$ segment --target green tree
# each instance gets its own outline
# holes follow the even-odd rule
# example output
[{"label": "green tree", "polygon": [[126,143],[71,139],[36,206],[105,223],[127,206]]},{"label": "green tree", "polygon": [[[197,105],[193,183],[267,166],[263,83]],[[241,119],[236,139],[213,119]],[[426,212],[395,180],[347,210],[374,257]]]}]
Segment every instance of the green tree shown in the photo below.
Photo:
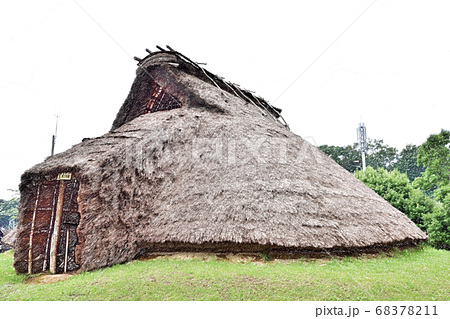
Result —
[{"label": "green tree", "polygon": [[443,130],[438,134],[430,135],[425,143],[418,148],[418,163],[427,167],[424,173],[414,181],[415,185],[431,193],[438,203],[438,204],[432,215],[425,216],[424,220],[430,240],[429,241],[431,245],[437,248],[446,249],[450,250],[450,131]]},{"label": "green tree", "polygon": [[[366,161],[366,166],[370,166],[374,168],[385,168],[389,170],[393,169],[398,157],[397,149],[384,144],[383,140],[369,139],[367,144]],[[325,145],[319,146],[319,149],[328,155],[340,165],[353,174],[357,170],[362,168],[361,160],[362,161],[358,143],[354,143],[353,145],[343,146],[333,146]]]},{"label": "green tree", "polygon": [[398,157],[398,161],[392,166],[398,169],[402,173],[407,173],[408,177],[411,182],[415,180],[415,178],[419,177],[425,171],[425,167],[422,164],[418,165],[417,158],[418,146],[409,144],[401,151]]},{"label": "green tree", "polygon": [[366,165],[375,168],[375,169],[380,168],[384,168],[388,170],[392,170],[396,161],[397,161],[398,155],[397,149],[393,147],[389,147],[383,140],[369,139],[367,144],[367,148]]},{"label": "green tree", "polygon": [[361,157],[359,151],[353,146],[347,145],[349,146],[335,146],[323,145],[318,148],[328,155],[338,164],[347,170],[352,173],[356,171],[356,170],[360,168],[360,161]]},{"label": "green tree", "polygon": [[424,217],[426,215],[432,213],[436,205],[435,201],[422,192],[420,189],[415,189],[410,182],[407,175],[398,171],[398,170],[389,171],[384,168],[375,169],[369,166],[365,171],[356,171],[355,176],[399,210],[405,214],[424,231],[426,228]]},{"label": "green tree", "polygon": [[8,200],[4,200],[0,199],[0,227],[7,228],[10,226],[10,222],[16,222],[18,210],[17,209],[19,202],[19,200],[18,191],[13,191],[14,193],[12,199]]},{"label": "green tree", "polygon": [[424,216],[424,220],[429,238],[429,244],[434,247],[440,249],[445,249],[450,250],[450,193],[448,193],[446,197],[442,199],[442,204],[437,207],[432,214]]},{"label": "green tree", "polygon": [[426,142],[419,147],[418,150],[417,160],[419,164],[426,166],[426,169],[422,176],[416,179],[416,184],[425,190],[430,190],[449,185],[450,183],[450,131],[441,130],[440,134],[430,135]]}]

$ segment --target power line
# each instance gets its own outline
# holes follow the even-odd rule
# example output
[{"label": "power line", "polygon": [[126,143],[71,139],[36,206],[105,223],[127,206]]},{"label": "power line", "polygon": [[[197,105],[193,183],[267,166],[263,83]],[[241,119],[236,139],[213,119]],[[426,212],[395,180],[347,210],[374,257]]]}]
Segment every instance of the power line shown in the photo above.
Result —
[{"label": "power line", "polygon": [[370,9],[374,4],[377,0],[375,0],[350,24],[350,25],[319,55],[312,63],[310,63],[308,67],[290,84],[273,102],[274,103],[290,89],[307,71],[325,54],[342,36],[360,19],[362,15]]},{"label": "power line", "polygon": [[123,51],[126,55],[132,59],[134,58],[113,38],[97,21],[75,0],[72,1],[91,19],[107,36]]}]

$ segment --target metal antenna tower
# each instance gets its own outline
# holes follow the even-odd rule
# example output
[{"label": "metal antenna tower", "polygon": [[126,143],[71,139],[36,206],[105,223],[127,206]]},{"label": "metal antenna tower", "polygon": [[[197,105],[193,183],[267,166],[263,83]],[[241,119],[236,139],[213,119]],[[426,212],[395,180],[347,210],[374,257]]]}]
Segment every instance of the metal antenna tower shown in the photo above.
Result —
[{"label": "metal antenna tower", "polygon": [[365,159],[367,148],[367,136],[365,124],[361,122],[358,127],[357,132],[358,141],[360,146],[360,150],[362,159],[362,168],[364,172],[366,168],[366,157]]}]

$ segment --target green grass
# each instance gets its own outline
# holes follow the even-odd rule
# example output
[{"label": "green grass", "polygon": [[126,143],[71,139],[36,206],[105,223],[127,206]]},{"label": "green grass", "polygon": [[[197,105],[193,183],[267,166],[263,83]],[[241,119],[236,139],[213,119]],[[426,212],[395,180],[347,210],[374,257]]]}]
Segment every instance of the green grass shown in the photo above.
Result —
[{"label": "green grass", "polygon": [[412,249],[394,253],[392,256],[333,258],[326,259],[258,262],[239,262],[235,263],[213,257],[188,259],[162,258],[133,262],[91,272],[86,272],[76,275],[65,281],[49,284],[27,284],[28,275],[16,275],[12,266],[12,251],[0,255],[0,300],[329,300],[450,300],[450,251],[437,250],[427,246],[422,249]]}]

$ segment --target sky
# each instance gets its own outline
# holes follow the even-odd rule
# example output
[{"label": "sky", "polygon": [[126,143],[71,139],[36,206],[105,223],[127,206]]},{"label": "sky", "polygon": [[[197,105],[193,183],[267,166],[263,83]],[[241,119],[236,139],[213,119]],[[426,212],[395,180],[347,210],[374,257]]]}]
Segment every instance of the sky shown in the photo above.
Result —
[{"label": "sky", "polygon": [[282,114],[293,132],[316,145],[349,145],[357,141],[356,129],[360,122],[365,122],[368,138],[380,139],[400,150],[408,144],[422,144],[428,136],[450,128],[450,25],[448,1],[381,0],[241,1],[123,1],[1,1],[0,7],[0,198],[7,199],[11,194],[7,189],[18,189],[21,174],[50,155],[52,136],[58,123],[55,153],[61,152],[80,142],[83,138],[100,136],[108,132],[117,113],[128,93],[135,76],[136,64],[132,57],[145,57],[145,48],[155,51],[155,45],[168,45],[197,62],[207,63],[206,69],[263,97],[273,105],[283,110]]}]

